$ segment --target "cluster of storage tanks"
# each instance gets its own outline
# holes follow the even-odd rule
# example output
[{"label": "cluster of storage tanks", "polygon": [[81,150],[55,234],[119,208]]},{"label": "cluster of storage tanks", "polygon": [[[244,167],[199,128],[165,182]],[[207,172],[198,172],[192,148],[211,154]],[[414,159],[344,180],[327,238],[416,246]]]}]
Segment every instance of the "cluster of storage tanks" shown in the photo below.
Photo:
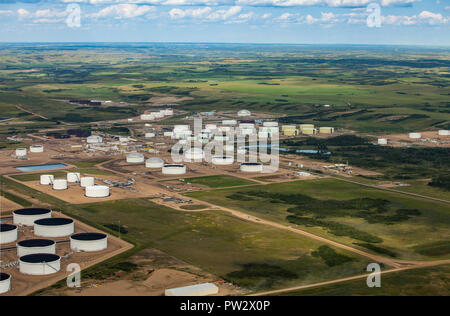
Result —
[{"label": "cluster of storage tanks", "polygon": [[172,116],[174,113],[173,109],[164,109],[159,111],[148,113],[150,114],[142,114],[139,118],[143,121],[152,121],[158,119],[164,118],[166,116]]},{"label": "cluster of storage tanks", "polygon": [[[19,258],[19,271],[24,274],[29,275],[46,275],[58,272],[61,268],[61,257],[56,254],[56,241],[48,238],[59,238],[70,237],[70,249],[75,252],[92,252],[101,251],[108,248],[107,234],[99,233],[84,233],[74,234],[75,230],[74,222],[71,218],[56,217],[52,217],[52,210],[43,208],[27,208],[13,211],[13,224],[0,224],[0,245],[10,244],[16,242],[17,254]],[[18,241],[18,227],[33,227],[34,235],[39,238]],[[11,276],[5,273],[0,273],[0,294],[7,292],[11,289]]]},{"label": "cluster of storage tanks", "polygon": [[23,158],[27,156],[29,150],[30,153],[43,153],[44,151],[44,146],[42,145],[32,145],[28,148],[30,149],[24,148],[16,148],[15,151],[15,156],[19,158]]},{"label": "cluster of storage tanks", "polygon": [[186,173],[187,169],[186,165],[182,164],[166,164],[162,159],[157,157],[153,157],[146,159],[144,155],[140,153],[131,153],[126,155],[126,162],[133,164],[141,164],[145,163],[145,167],[151,169],[161,169],[162,174],[171,175],[181,175]]},{"label": "cluster of storage tanks", "polygon": [[100,185],[95,185],[95,177],[81,177],[81,173],[71,172],[67,174],[67,179],[55,179],[54,175],[46,174],[40,176],[40,185],[52,185],[52,189],[59,191],[68,189],[68,183],[79,183],[81,187],[85,188],[85,196],[92,198],[99,198],[106,197],[110,196],[110,189],[108,186]]},{"label": "cluster of storage tanks", "polygon": [[313,124],[300,124],[299,126],[295,125],[283,125],[281,128],[283,135],[288,136],[296,136],[301,134],[306,135],[327,134],[333,134],[335,131],[334,127],[320,127],[316,128]]}]

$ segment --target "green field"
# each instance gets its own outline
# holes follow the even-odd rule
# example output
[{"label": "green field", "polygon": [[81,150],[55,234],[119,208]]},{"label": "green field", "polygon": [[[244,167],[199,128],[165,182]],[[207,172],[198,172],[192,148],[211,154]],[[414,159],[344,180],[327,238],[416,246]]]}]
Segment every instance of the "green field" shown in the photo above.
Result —
[{"label": "green field", "polygon": [[[255,186],[247,188],[224,189],[212,191],[197,191],[186,195],[218,205],[244,211],[257,216],[285,224],[296,225],[302,229],[346,244],[359,246],[369,243],[370,251],[383,254],[393,254],[399,258],[424,260],[423,259],[449,258],[450,254],[448,247],[437,253],[423,251],[422,247],[429,248],[428,244],[450,241],[448,226],[450,222],[450,207],[446,204],[435,203],[398,194],[370,188],[331,179],[314,180]],[[368,249],[367,244],[361,248]]]},{"label": "green field", "polygon": [[[40,176],[43,175],[48,174],[48,172],[46,173],[39,173],[25,174],[13,175],[11,176],[12,178],[23,182],[38,181],[40,180]],[[66,172],[58,171],[54,172],[50,173],[56,178],[66,178],[67,174]]]},{"label": "green field", "polygon": [[450,296],[450,265],[425,268],[382,275],[381,282],[381,288],[369,288],[366,284],[366,279],[357,280],[330,285],[323,286],[312,289],[307,289],[298,291],[288,292],[279,294],[285,296]]},{"label": "green field", "polygon": [[249,185],[256,184],[255,182],[248,180],[230,176],[226,175],[216,175],[214,176],[210,176],[191,178],[182,179],[184,182],[203,185],[212,188],[221,188],[239,186]]}]

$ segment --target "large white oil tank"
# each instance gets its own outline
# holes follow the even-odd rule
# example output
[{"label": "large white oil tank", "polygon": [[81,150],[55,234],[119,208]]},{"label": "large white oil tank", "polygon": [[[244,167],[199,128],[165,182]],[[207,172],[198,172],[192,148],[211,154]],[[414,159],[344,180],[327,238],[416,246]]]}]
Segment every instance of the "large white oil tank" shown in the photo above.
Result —
[{"label": "large white oil tank", "polygon": [[19,262],[19,269],[21,273],[28,275],[46,275],[53,274],[59,272],[61,268],[60,257],[54,254],[31,254],[20,257]]},{"label": "large white oil tank", "polygon": [[23,208],[25,209],[21,209],[13,211],[13,220],[14,224],[18,225],[33,226],[35,221],[40,219],[49,218],[52,216],[52,212],[50,209],[38,208]]},{"label": "large white oil tank", "polygon": [[103,138],[101,136],[97,135],[90,135],[92,136],[88,136],[86,140],[88,144],[96,144],[101,143],[103,142]]},{"label": "large white oil tank", "polygon": [[34,223],[34,233],[36,236],[43,237],[51,238],[62,237],[70,235],[74,233],[74,223],[73,219],[56,217],[57,218],[51,218],[36,220]]},{"label": "large white oil tank", "polygon": [[251,112],[248,110],[243,109],[243,110],[238,111],[237,115],[239,116],[237,117],[246,117],[251,116]]},{"label": "large white oil tank", "polygon": [[379,138],[378,140],[378,144],[381,145],[386,145],[388,144],[388,140],[385,138]]},{"label": "large white oil tank", "polygon": [[214,295],[219,293],[219,289],[215,284],[211,283],[205,283],[201,284],[198,284],[182,287],[170,289],[165,290],[165,296],[203,296]]},{"label": "large white oil tank", "polygon": [[81,233],[79,234],[75,234],[70,237],[70,246],[72,251],[79,252],[81,251],[86,252],[90,252],[101,251],[108,248],[107,234],[97,233]]},{"label": "large white oil tank", "polygon": [[94,177],[82,177],[80,180],[80,186],[82,187],[86,187],[93,186],[95,184],[95,180]]},{"label": "large white oil tank", "polygon": [[439,130],[438,135],[441,136],[450,136],[450,130]]},{"label": "large white oil tank", "polygon": [[409,133],[409,138],[412,139],[420,139],[422,136],[422,134],[420,133]]},{"label": "large white oil tank", "polygon": [[64,190],[68,189],[68,184],[67,180],[63,179],[55,179],[53,182],[53,190]]},{"label": "large white oil tank", "polygon": [[14,242],[17,240],[18,234],[17,226],[16,225],[4,224],[0,224],[0,244],[5,244]]},{"label": "large white oil tank", "polygon": [[80,173],[72,172],[71,173],[67,173],[67,181],[70,183],[77,183],[81,181],[81,175]]},{"label": "large white oil tank", "polygon": [[27,149],[25,148],[17,148],[15,151],[16,158],[17,157],[25,157],[27,154]]},{"label": "large white oil tank", "polygon": [[148,159],[147,159],[145,164],[146,168],[162,168],[164,166],[164,162],[161,158],[153,157]]},{"label": "large white oil tank", "polygon": [[52,240],[44,239],[27,239],[29,240],[24,240],[17,243],[17,253],[18,257],[20,257],[31,254],[45,253],[52,254],[56,254],[56,242]]},{"label": "large white oil tank", "polygon": [[131,153],[126,155],[126,162],[129,163],[143,163],[145,159],[145,156],[143,154],[139,153]]},{"label": "large white oil tank", "polygon": [[40,178],[40,184],[43,185],[49,185],[53,184],[54,179],[54,175],[41,175]]},{"label": "large white oil tank", "polygon": [[32,145],[31,147],[30,145],[29,151],[30,149],[30,153],[43,153],[44,151],[44,146],[42,145]]},{"label": "large white oil tank", "polygon": [[186,166],[181,164],[165,164],[162,169],[162,173],[168,175],[178,175],[185,174],[186,172]]},{"label": "large white oil tank", "polygon": [[0,272],[0,294],[3,294],[8,292],[11,288],[11,277],[10,275],[6,273]]},{"label": "large white oil tank", "polygon": [[97,185],[93,185],[95,186],[89,186],[85,188],[85,196],[91,198],[102,198],[110,196],[110,188],[107,186]]},{"label": "large white oil tank", "polygon": [[263,165],[260,163],[242,163],[240,166],[240,170],[243,172],[262,172],[263,170]]},{"label": "large white oil tank", "polygon": [[202,149],[194,147],[189,149],[184,153],[184,156],[185,160],[189,161],[192,160],[200,160],[204,158],[204,153]]},{"label": "large white oil tank", "polygon": [[211,160],[212,164],[217,165],[229,165],[233,164],[234,161],[234,157],[232,156],[213,156]]},{"label": "large white oil tank", "polygon": [[156,134],[152,132],[147,132],[149,133],[145,133],[145,138],[153,138],[157,135]]}]

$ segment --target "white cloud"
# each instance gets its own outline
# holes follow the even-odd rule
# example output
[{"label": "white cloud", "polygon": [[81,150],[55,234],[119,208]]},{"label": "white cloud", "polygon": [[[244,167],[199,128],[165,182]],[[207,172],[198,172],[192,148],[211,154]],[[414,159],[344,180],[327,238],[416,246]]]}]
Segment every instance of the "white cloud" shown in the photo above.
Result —
[{"label": "white cloud", "polygon": [[127,19],[131,18],[140,17],[155,10],[153,6],[144,5],[128,4],[119,4],[115,5],[112,5],[105,8],[96,13],[90,15],[95,18],[103,18],[112,17],[116,19]]}]

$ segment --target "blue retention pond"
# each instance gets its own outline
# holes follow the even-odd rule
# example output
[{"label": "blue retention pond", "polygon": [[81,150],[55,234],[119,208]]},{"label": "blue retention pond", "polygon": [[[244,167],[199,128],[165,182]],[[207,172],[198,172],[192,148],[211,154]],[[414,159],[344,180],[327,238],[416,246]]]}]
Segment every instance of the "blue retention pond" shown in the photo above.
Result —
[{"label": "blue retention pond", "polygon": [[67,165],[62,163],[58,163],[56,164],[48,164],[38,165],[26,166],[22,166],[14,167],[17,169],[23,172],[31,171],[48,170],[55,169],[59,169],[67,166]]}]

